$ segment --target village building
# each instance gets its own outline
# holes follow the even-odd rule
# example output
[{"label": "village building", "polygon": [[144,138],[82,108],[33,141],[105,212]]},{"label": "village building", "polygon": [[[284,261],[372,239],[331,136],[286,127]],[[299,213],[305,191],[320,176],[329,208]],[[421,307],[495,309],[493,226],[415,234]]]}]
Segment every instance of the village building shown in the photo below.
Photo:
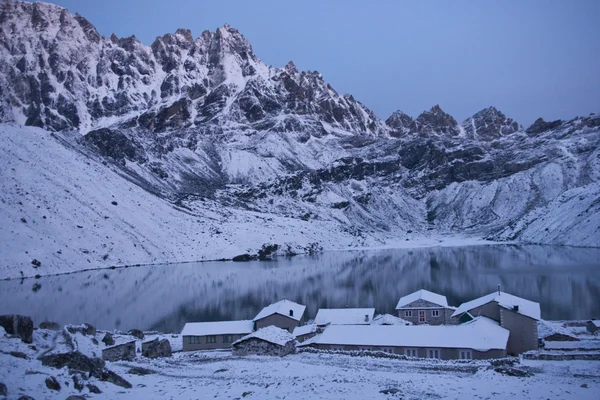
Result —
[{"label": "village building", "polygon": [[319,327],[315,324],[309,324],[296,327],[292,333],[298,342],[302,342],[313,337],[319,333]]},{"label": "village building", "polygon": [[401,326],[369,325],[331,325],[326,328],[323,333],[300,345],[324,350],[345,351],[379,351],[411,357],[442,359],[488,359],[505,357],[509,335],[509,331],[499,326],[497,322],[484,317],[480,317],[460,325],[441,325],[437,326],[427,325]]},{"label": "village building", "polygon": [[416,325],[425,324],[431,325],[454,324],[458,322],[450,317],[456,309],[449,306],[445,296],[422,289],[400,298],[396,308],[399,317]]},{"label": "village building", "polygon": [[468,321],[479,316],[484,316],[498,322],[500,326],[506,329],[510,332],[507,349],[508,355],[517,355],[530,350],[538,350],[538,322],[541,317],[540,307],[539,303],[524,299],[498,290],[498,291],[465,303],[461,304],[452,315],[453,318],[461,322]]},{"label": "village building", "polygon": [[596,334],[596,332],[600,331],[600,320],[591,320],[587,322],[586,327],[587,331],[593,334]]},{"label": "village building", "polygon": [[226,321],[206,322],[186,323],[181,333],[183,342],[183,351],[219,349],[226,349],[231,348],[232,343],[253,331],[254,325],[253,321],[247,320],[239,321]]},{"label": "village building", "polygon": [[371,325],[389,325],[387,326],[396,325],[406,326],[413,325],[412,322],[403,319],[398,317],[396,317],[390,314],[379,314],[371,321]]},{"label": "village building", "polygon": [[233,343],[233,354],[239,356],[254,355],[283,356],[296,353],[296,341],[293,335],[285,330],[272,325],[267,327],[259,329],[251,334],[247,335]]},{"label": "village building", "polygon": [[336,325],[369,325],[372,321],[374,316],[375,310],[374,308],[338,308],[336,309],[319,309],[315,318],[314,322],[317,326]]},{"label": "village building", "polygon": [[297,303],[287,300],[282,300],[263,308],[256,316],[253,320],[254,324],[254,330],[258,330],[265,327],[273,325],[286,330],[290,333],[300,324],[306,307]]}]

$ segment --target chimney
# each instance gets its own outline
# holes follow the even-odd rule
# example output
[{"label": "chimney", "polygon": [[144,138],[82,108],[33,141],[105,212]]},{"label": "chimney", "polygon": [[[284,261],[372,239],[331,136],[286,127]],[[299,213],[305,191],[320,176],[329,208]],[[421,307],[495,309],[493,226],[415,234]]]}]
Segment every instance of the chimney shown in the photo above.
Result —
[{"label": "chimney", "polygon": [[519,307],[518,305],[514,305],[513,307],[513,311],[517,312],[519,311]]},{"label": "chimney", "polygon": [[369,315],[367,315],[369,314],[365,315],[365,322],[369,322]]},{"label": "chimney", "polygon": [[498,285],[498,295],[500,295],[501,294],[500,285],[499,283]]}]

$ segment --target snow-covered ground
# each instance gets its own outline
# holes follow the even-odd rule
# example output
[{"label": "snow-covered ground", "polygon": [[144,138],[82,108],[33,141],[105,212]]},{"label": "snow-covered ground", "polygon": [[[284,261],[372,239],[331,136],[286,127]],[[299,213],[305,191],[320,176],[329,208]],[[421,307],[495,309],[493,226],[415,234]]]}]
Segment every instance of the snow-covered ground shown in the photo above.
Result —
[{"label": "snow-covered ground", "polygon": [[[522,361],[515,366],[534,375],[527,377],[506,376],[495,371],[487,361],[460,362],[392,359],[321,353],[301,353],[280,358],[259,356],[235,357],[228,351],[176,353],[170,358],[151,360],[140,356],[133,362],[108,362],[107,367],[131,383],[133,388],[127,389],[91,377],[87,382],[97,386],[103,393],[91,394],[86,387],[81,393],[74,388],[67,368],[59,370],[44,366],[35,357],[55,346],[50,352],[59,353],[68,349],[61,332],[38,330],[34,332],[35,350],[18,339],[5,337],[4,332],[0,327],[0,381],[8,387],[8,399],[15,399],[24,394],[40,399],[64,398],[73,394],[105,399],[162,399],[166,398],[187,399],[305,399],[309,398],[330,399],[463,399],[471,398],[528,399],[596,399],[600,390],[600,361]],[[90,337],[78,334],[73,335],[78,350],[89,356],[98,355],[104,344],[94,345]],[[46,388],[45,379],[50,376],[56,377],[61,386],[60,393]],[[137,366],[153,370],[155,374],[140,376],[128,372]],[[24,359],[8,354],[9,350],[23,352],[29,359]],[[132,339],[121,335],[115,335],[117,343]],[[180,337],[167,335],[171,342],[176,344]],[[97,332],[96,339],[101,340],[105,333]]]}]

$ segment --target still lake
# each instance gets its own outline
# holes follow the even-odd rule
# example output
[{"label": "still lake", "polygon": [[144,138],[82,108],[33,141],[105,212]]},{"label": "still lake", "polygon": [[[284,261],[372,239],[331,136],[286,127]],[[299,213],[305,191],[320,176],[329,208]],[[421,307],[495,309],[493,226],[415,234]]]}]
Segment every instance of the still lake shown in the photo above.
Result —
[{"label": "still lake", "polygon": [[252,319],[264,305],[285,298],[307,305],[305,319],[312,319],[320,307],[375,307],[377,313],[393,313],[399,297],[423,288],[446,295],[451,306],[497,290],[498,283],[506,292],[540,302],[543,319],[587,319],[600,316],[600,249],[520,245],[486,245],[482,246],[412,249],[372,250],[329,252],[314,256],[300,256],[268,262],[209,262],[104,270],[22,280],[0,281],[0,314],[15,313],[32,316],[36,325],[45,320],[55,321],[61,324],[89,322],[98,328],[126,330],[133,328],[178,333],[186,322],[240,319]]}]

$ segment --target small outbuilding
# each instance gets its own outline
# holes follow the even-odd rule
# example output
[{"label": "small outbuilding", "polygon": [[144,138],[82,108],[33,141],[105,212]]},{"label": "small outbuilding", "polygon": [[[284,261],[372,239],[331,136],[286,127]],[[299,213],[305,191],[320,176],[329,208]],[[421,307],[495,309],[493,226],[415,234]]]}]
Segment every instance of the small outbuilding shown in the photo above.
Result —
[{"label": "small outbuilding", "polygon": [[293,335],[288,331],[271,325],[260,329],[240,339],[233,343],[233,354],[239,356],[254,355],[281,356],[296,353],[296,341]]},{"label": "small outbuilding", "polygon": [[306,306],[285,299],[269,305],[263,308],[256,316],[253,320],[255,329],[257,330],[269,326],[274,326],[288,330],[289,333],[293,332],[296,327],[300,325],[306,308]]},{"label": "small outbuilding", "polygon": [[293,336],[295,337],[298,342],[302,342],[313,337],[317,335],[319,330],[318,326],[315,324],[309,324],[296,327],[293,332]]}]

